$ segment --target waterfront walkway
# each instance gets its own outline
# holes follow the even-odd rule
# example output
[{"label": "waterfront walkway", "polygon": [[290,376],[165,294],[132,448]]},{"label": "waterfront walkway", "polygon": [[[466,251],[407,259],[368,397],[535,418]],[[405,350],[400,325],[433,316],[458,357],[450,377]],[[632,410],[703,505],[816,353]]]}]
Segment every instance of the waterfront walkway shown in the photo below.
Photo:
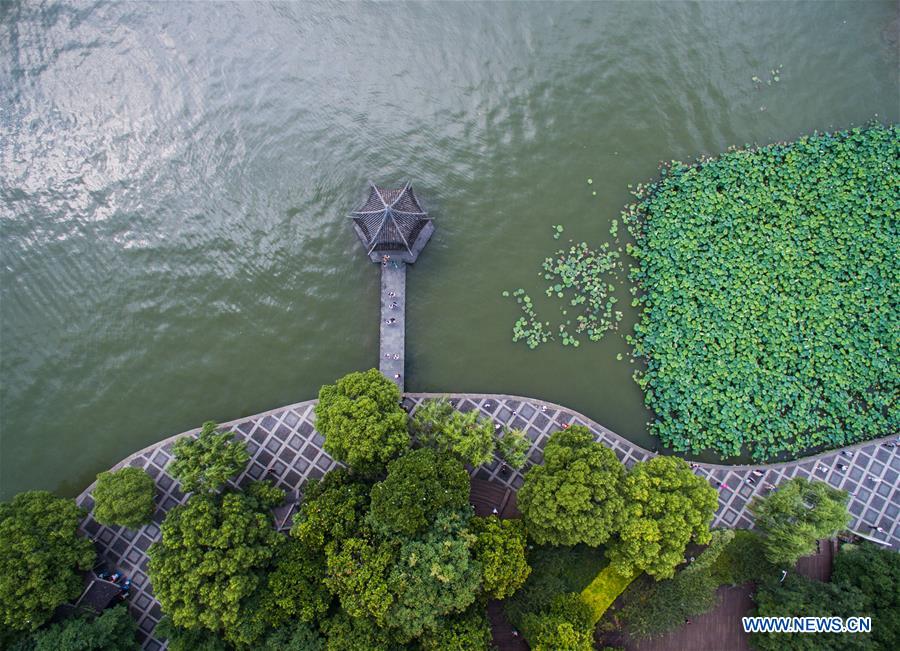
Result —
[{"label": "waterfront walkway", "polygon": [[[753,524],[747,506],[752,496],[767,493],[766,484],[776,485],[793,477],[813,477],[850,493],[851,528],[900,550],[900,447],[884,447],[885,439],[863,443],[791,462],[761,466],[729,466],[697,463],[694,471],[720,486],[719,505],[712,526],[745,528]],[[83,532],[95,541],[100,561],[134,579],[128,607],[138,623],[143,648],[153,650],[165,648],[152,634],[162,614],[147,577],[147,549],[160,535],[159,525],[168,511],[186,499],[165,469],[171,458],[171,447],[180,436],[195,435],[200,430],[192,430],[145,448],[117,464],[116,468],[131,466],[144,469],[154,478],[157,488],[157,508],[153,524],[134,530],[99,525],[90,515],[81,523]],[[252,480],[268,478],[286,491],[301,491],[306,480],[320,477],[337,464],[321,449],[325,439],[314,429],[314,399],[223,424],[248,442],[251,460],[244,472],[233,483],[242,487]],[[457,408],[464,411],[476,409],[501,424],[524,431],[532,444],[528,465],[542,463],[542,450],[550,435],[566,424],[587,425],[597,440],[612,449],[628,467],[655,455],[576,412],[545,401],[513,396],[476,394],[446,394]],[[506,468],[496,461],[475,471],[474,478],[494,482],[514,491],[523,485],[522,473]],[[405,393],[404,403],[411,410],[424,399],[444,394]],[[77,498],[78,504],[90,510],[92,485]],[[884,533],[872,530],[880,526]]]}]

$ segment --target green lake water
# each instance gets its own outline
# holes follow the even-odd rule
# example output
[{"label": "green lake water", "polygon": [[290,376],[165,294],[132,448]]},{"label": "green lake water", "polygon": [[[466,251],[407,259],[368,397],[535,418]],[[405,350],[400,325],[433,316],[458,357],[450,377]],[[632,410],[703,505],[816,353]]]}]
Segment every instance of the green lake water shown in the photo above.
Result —
[{"label": "green lake water", "polygon": [[[387,184],[410,179],[435,220],[437,232],[408,276],[407,390],[497,392],[544,398],[573,407],[641,445],[653,447],[642,402],[621,336],[637,318],[624,291],[621,332],[575,350],[550,343],[533,352],[510,340],[517,309],[500,291],[522,287],[536,298],[544,286],[537,276],[542,258],[571,237],[600,245],[629,196],[628,184],[652,180],[660,160],[713,155],[731,146],[791,139],[808,132],[900,118],[897,2],[499,3],[349,4],[3,3],[0,15],[0,498],[34,487],[75,494],[100,471],[136,449],[210,419],[224,421],[313,397],[322,383],[378,363],[378,268],[367,261],[346,220],[369,178]],[[567,227],[559,242],[552,240],[551,224]]]}]

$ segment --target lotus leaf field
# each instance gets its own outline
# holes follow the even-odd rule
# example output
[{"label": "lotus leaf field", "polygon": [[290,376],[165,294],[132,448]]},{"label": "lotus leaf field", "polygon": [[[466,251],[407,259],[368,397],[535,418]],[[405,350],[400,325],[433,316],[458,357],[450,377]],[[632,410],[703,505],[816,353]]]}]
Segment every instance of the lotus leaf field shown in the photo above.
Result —
[{"label": "lotus leaf field", "polygon": [[642,313],[631,341],[635,356],[644,359],[647,368],[635,374],[656,417],[651,431],[676,451],[714,450],[725,458],[746,452],[759,461],[821,447],[831,448],[898,432],[900,424],[897,400],[900,389],[900,241],[897,234],[900,209],[900,128],[874,125],[746,150],[736,150],[690,165],[674,162],[664,167],[658,182],[636,187],[636,202],[626,207],[622,217],[636,243],[627,249],[637,262],[631,271]]}]

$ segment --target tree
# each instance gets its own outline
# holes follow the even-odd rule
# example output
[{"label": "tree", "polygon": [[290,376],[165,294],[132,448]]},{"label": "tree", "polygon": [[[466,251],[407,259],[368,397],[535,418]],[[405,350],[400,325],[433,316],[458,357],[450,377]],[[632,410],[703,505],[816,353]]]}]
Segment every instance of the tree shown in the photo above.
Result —
[{"label": "tree", "polygon": [[476,602],[463,613],[442,618],[434,631],[425,633],[420,640],[422,651],[487,651],[491,648],[492,638],[490,624],[486,616],[484,603]]},{"label": "tree", "polygon": [[719,583],[733,586],[740,585],[753,581],[759,582],[774,576],[780,576],[781,572],[765,558],[761,536],[756,532],[752,530],[739,529],[734,531],[734,537],[716,561],[714,571]]},{"label": "tree", "polygon": [[15,631],[35,630],[48,620],[57,606],[78,597],[84,587],[78,571],[89,570],[94,561],[95,551],[90,541],[80,537],[77,530],[82,513],[73,500],[58,498],[46,491],[31,491],[16,495],[11,502],[0,503],[0,626]]},{"label": "tree", "polygon": [[307,623],[299,622],[292,622],[275,629],[265,637],[261,643],[256,647],[254,651],[325,651],[325,641],[318,631]]},{"label": "tree", "polygon": [[475,558],[481,563],[483,571],[483,589],[491,598],[501,600],[513,594],[525,582],[531,571],[526,558],[526,537],[523,523],[519,520],[501,520],[494,515],[485,518],[473,517],[470,522],[471,531],[477,535],[474,547]]},{"label": "tree", "polygon": [[312,480],[308,483],[303,502],[294,518],[291,533],[307,545],[323,550],[330,541],[343,540],[356,534],[368,510],[369,502],[369,486],[353,481],[348,471],[344,469],[336,469],[327,473],[321,481]]},{"label": "tree", "polygon": [[31,641],[33,651],[133,651],[140,648],[135,638],[138,626],[123,604],[104,611],[97,617],[74,617],[35,632],[32,636]]},{"label": "tree", "polygon": [[[826,617],[835,616],[844,618],[866,614],[866,598],[856,587],[839,585],[811,580],[797,574],[789,574],[782,584],[777,579],[769,580],[760,587],[755,597],[757,607],[754,615],[778,617]],[[879,647],[872,634],[866,633],[847,634],[819,633],[815,635],[779,632],[775,633],[755,633],[750,635],[751,645],[762,651],[875,651],[884,647]]]},{"label": "tree", "polygon": [[566,430],[554,433],[544,449],[544,464],[529,469],[518,495],[518,506],[523,515],[529,536],[539,544],[574,545],[582,542],[592,546],[604,544],[618,528],[624,504],[621,493],[624,468],[611,450],[596,442],[588,429],[582,426],[573,426]]},{"label": "tree", "polygon": [[265,610],[270,624],[277,626],[288,620],[310,623],[325,614],[331,602],[331,595],[322,581],[326,568],[325,558],[320,551],[309,547],[295,539],[289,539],[281,545],[272,570],[268,576],[268,590],[265,596]]},{"label": "tree", "polygon": [[264,633],[268,618],[279,616],[262,608],[261,592],[266,585],[266,576],[286,539],[272,528],[271,516],[257,500],[244,494],[230,493],[216,496],[199,493],[170,511],[162,525],[161,540],[149,547],[149,575],[157,598],[175,626],[187,629],[207,629],[233,644],[253,644]]},{"label": "tree", "polygon": [[395,597],[387,618],[391,628],[397,631],[397,639],[404,642],[420,636],[427,631],[435,631],[441,617],[464,610],[474,602],[482,577],[482,564],[472,558],[471,549],[475,542],[475,536],[465,530],[469,516],[468,512],[445,512],[438,517],[432,527],[422,539],[411,540],[403,544],[388,580]]},{"label": "tree", "polygon": [[555,596],[549,611],[538,614],[527,614],[523,623],[524,632],[532,651],[592,651],[594,624],[590,607],[575,593],[567,593]]},{"label": "tree", "polygon": [[502,437],[497,440],[497,450],[502,459],[510,466],[515,469],[519,469],[523,467],[527,460],[527,455],[531,446],[530,442],[521,430],[506,429]]},{"label": "tree", "polygon": [[344,611],[339,611],[334,615],[322,623],[322,630],[326,637],[326,651],[395,651],[400,647],[392,639],[388,631],[379,627],[370,618],[353,618]]},{"label": "tree", "polygon": [[388,575],[394,563],[394,552],[389,544],[374,542],[369,535],[337,541],[328,547],[327,554],[327,573],[324,579],[325,584],[333,594],[339,598],[343,609],[349,616],[356,618],[369,617],[381,624],[385,622],[386,615],[394,600],[388,584]]},{"label": "tree", "polygon": [[468,504],[469,490],[469,477],[462,465],[456,459],[444,454],[440,454],[429,448],[423,448],[409,452],[388,464],[387,479],[372,486],[369,520],[376,531],[385,536],[412,536],[425,530],[439,511],[447,509],[459,509]]},{"label": "tree", "polygon": [[761,498],[756,498],[749,507],[756,517],[756,526],[763,535],[763,545],[766,557],[772,563],[793,566],[800,557],[810,554],[814,551],[816,541],[822,538],[829,538],[847,527],[851,518],[846,506],[848,499],[847,493],[820,482],[797,477],[779,486],[777,490]]},{"label": "tree", "polygon": [[171,619],[168,615],[162,618],[154,630],[154,638],[168,640],[168,651],[231,651],[230,646],[217,635],[206,629],[185,629],[174,625]]},{"label": "tree", "polygon": [[168,468],[169,474],[180,482],[182,491],[212,493],[218,491],[228,479],[240,472],[250,459],[245,441],[234,441],[235,432],[216,432],[216,422],[208,421],[203,424],[200,434],[196,438],[184,437],[177,440],[173,447],[174,458]]},{"label": "tree", "polygon": [[656,635],[682,626],[686,619],[707,612],[716,606],[719,582],[715,567],[720,556],[734,538],[734,530],[713,531],[711,543],[694,562],[675,574],[674,578],[650,583],[642,590],[636,591],[636,598],[630,601],[621,616],[627,625],[629,633],[636,639]]},{"label": "tree", "polygon": [[872,616],[872,628],[871,637],[881,649],[900,649],[900,592],[897,587],[900,586],[900,554],[890,549],[886,549],[870,543],[864,543],[859,546],[845,544],[835,558],[832,582],[843,590],[858,589],[864,596],[866,602],[861,613]]},{"label": "tree", "polygon": [[347,464],[354,470],[366,474],[373,474],[387,462],[409,446],[409,434],[407,430],[407,415],[400,405],[400,392],[396,385],[385,377],[375,368],[364,372],[354,372],[344,376],[332,385],[325,385],[320,389],[318,402],[315,408],[316,427],[325,437],[324,449],[334,458]]},{"label": "tree", "polygon": [[105,471],[97,475],[97,482],[92,495],[94,500],[93,518],[101,524],[114,525],[136,528],[151,521],[155,508],[154,500],[155,492],[155,482],[144,470],[132,467],[126,467],[116,471]]},{"label": "tree", "polygon": [[676,566],[683,561],[684,551],[690,541],[706,545],[710,540],[709,526],[718,504],[717,493],[705,480],[694,475],[686,462],[678,458],[658,456],[634,466],[625,479],[623,489],[626,504],[623,521],[617,540],[607,553],[609,560],[620,567],[623,574],[639,568],[658,579],[673,577]]},{"label": "tree", "polygon": [[477,411],[459,412],[444,398],[435,400],[426,400],[418,408],[411,418],[411,427],[418,441],[422,444],[452,455],[464,463],[477,466],[490,462],[493,458],[496,441],[494,437],[494,425],[492,421],[479,419]]}]

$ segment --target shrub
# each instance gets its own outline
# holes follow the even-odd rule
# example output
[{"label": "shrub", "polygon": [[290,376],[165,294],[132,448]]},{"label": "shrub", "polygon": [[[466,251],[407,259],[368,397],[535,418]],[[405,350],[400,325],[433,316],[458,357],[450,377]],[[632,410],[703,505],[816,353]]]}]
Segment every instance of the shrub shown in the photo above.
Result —
[{"label": "shrub", "polygon": [[196,438],[184,437],[177,440],[173,447],[173,459],[168,468],[169,474],[180,482],[181,490],[185,492],[194,492],[213,493],[219,490],[227,480],[241,471],[250,459],[245,441],[233,441],[234,432],[216,432],[216,422],[208,421],[203,424],[200,434]]},{"label": "shrub", "polygon": [[154,511],[155,482],[144,470],[132,467],[126,467],[114,472],[106,471],[97,475],[97,482],[92,495],[94,500],[94,519],[101,524],[114,525],[136,528],[151,521]]},{"label": "shrub", "polygon": [[58,498],[46,491],[31,491],[16,495],[11,502],[0,502],[0,630],[25,631],[36,629],[50,618],[57,606],[77,598],[83,589],[80,571],[90,569],[96,555],[91,542],[79,536],[77,529],[82,513],[73,500]]},{"label": "shrub", "polygon": [[318,402],[315,408],[316,426],[325,438],[324,449],[337,460],[347,463],[353,470],[366,474],[374,474],[381,470],[384,464],[409,446],[409,434],[407,430],[407,415],[400,406],[400,393],[398,387],[374,368],[364,372],[354,372],[346,375],[332,385],[325,385],[320,389]]},{"label": "shrub", "polygon": [[714,565],[713,571],[719,584],[736,586],[752,581],[762,581],[774,576],[780,575],[780,571],[765,558],[761,535],[751,530],[734,530],[734,537],[719,556]]},{"label": "shrub", "polygon": [[637,187],[636,200],[623,214],[636,243],[628,249],[637,262],[630,275],[644,294],[633,303],[644,307],[632,341],[635,355],[646,358],[646,371],[637,375],[647,405],[657,417],[650,430],[675,450],[697,452],[710,447],[726,457],[748,450],[755,460],[766,460],[784,452],[796,454],[815,446],[836,447],[889,434],[900,429],[900,410],[896,409],[900,339],[898,300],[900,241],[896,216],[900,184],[900,127],[873,126],[828,134],[817,134],[789,143],[731,152],[690,166],[674,162],[655,184]]},{"label": "shrub", "polygon": [[594,622],[598,622],[605,612],[613,603],[616,599],[631,583],[641,573],[635,570],[627,574],[622,574],[614,564],[608,564],[597,576],[581,593],[581,597],[591,609]]},{"label": "shrub", "polygon": [[465,463],[477,466],[490,462],[495,448],[494,427],[492,420],[480,419],[476,410],[461,412],[455,409],[445,398],[434,400],[426,400],[416,410],[411,419],[411,427],[418,441],[441,452],[448,453]]},{"label": "shrub", "polygon": [[849,524],[850,516],[846,506],[848,499],[847,493],[820,482],[797,477],[779,486],[777,490],[761,498],[756,498],[749,507],[756,517],[756,526],[763,535],[763,547],[766,558],[771,563],[793,566],[799,558],[813,553],[817,540],[833,536]]}]

